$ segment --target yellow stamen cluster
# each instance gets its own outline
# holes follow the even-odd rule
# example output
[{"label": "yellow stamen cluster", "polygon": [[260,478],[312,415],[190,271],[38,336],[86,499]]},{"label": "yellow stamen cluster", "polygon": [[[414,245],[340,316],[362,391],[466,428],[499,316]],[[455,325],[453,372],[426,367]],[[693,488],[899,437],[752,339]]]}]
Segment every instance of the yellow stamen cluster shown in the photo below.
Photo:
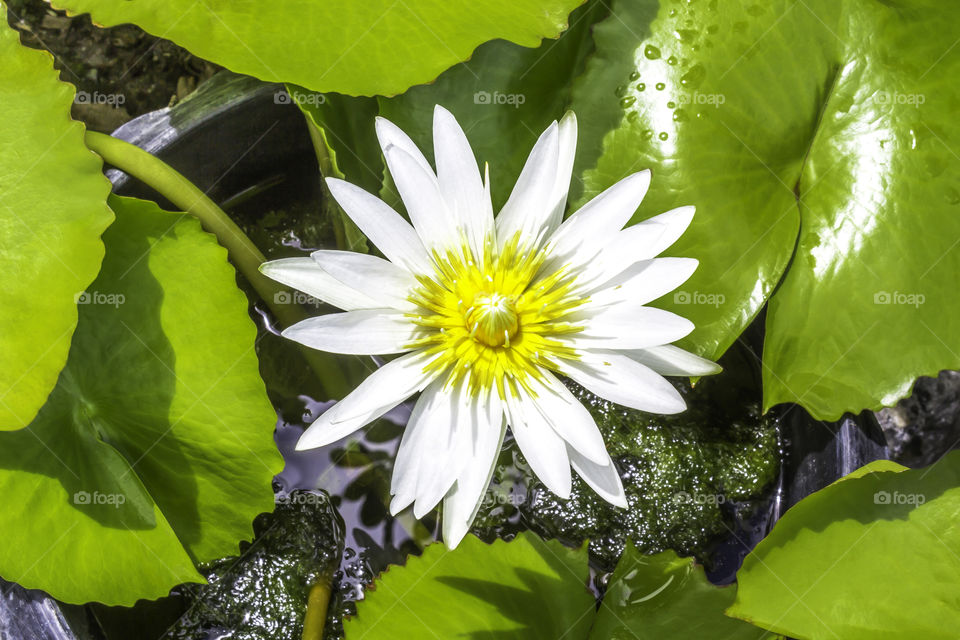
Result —
[{"label": "yellow stamen cluster", "polygon": [[408,346],[423,349],[433,357],[427,369],[447,376],[446,382],[450,386],[466,380],[472,394],[495,388],[503,399],[508,391],[514,394],[522,388],[531,393],[529,379],[541,377],[540,368],[557,369],[557,359],[576,359],[575,351],[556,337],[582,331],[583,327],[568,317],[588,300],[577,294],[573,277],[563,268],[542,274],[547,256],[543,251],[525,249],[518,234],[495,251],[493,239],[486,242],[483,256],[479,261],[465,240],[457,250],[433,254],[436,275],[418,277],[420,286],[411,293],[410,300],[421,308],[421,314],[409,314],[412,321],[427,330],[427,335]]}]

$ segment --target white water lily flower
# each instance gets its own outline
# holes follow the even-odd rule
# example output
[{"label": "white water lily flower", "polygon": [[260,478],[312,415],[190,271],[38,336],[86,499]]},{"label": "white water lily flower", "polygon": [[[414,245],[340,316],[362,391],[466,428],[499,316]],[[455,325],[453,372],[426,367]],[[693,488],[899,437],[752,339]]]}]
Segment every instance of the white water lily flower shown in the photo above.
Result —
[{"label": "white water lily flower", "polygon": [[507,426],[535,474],[558,497],[570,497],[572,467],[601,497],[622,508],[627,504],[621,481],[593,417],[555,374],[566,376],[593,393],[625,407],[666,414],[685,410],[683,397],[661,375],[696,376],[718,372],[718,365],[668,344],[689,334],[694,324],[677,315],[646,305],[687,281],[698,261],[686,258],[654,258],[681,236],[693,217],[694,207],[681,207],[624,229],[650,185],[649,170],[625,177],[562,222],[576,146],[577,124],[573,112],[552,123],[537,141],[506,204],[494,219],[488,172],[484,180],[463,130],[447,110],[436,106],[433,131],[436,173],[412,140],[388,120],[378,118],[376,128],[386,162],[413,225],[377,197],[343,180],[327,179],[333,197],[387,259],[344,251],[316,251],[311,258],[282,259],[262,265],[263,273],[346,311],[309,319],[285,330],[282,335],[313,348],[343,354],[403,354],[381,367],[307,429],[296,447],[301,450],[327,445],[345,437],[420,391],[399,447],[391,486],[393,514],[413,503],[415,517],[422,517],[443,500],[443,537],[453,549],[469,530],[490,480]]}]

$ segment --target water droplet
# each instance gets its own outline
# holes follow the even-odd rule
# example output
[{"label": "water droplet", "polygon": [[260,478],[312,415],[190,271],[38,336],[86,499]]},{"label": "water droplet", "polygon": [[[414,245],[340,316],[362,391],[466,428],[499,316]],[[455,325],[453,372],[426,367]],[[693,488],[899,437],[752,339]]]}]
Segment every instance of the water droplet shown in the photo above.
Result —
[{"label": "water droplet", "polygon": [[675,109],[677,105],[676,104],[674,101],[670,101],[667,103],[667,107],[670,109]]},{"label": "water droplet", "polygon": [[703,65],[698,63],[689,69],[686,74],[683,75],[680,80],[681,85],[690,89],[696,89],[702,82],[706,75],[706,70]]},{"label": "water droplet", "polygon": [[649,140],[653,135],[653,131],[649,129],[645,130],[641,132],[641,137],[646,140]]},{"label": "water droplet", "polygon": [[747,8],[748,13],[753,16],[761,16],[764,12],[764,8],[760,5],[752,5]]},{"label": "water droplet", "polygon": [[676,9],[671,9],[668,15],[670,17],[674,17],[678,14],[677,13]]},{"label": "water droplet", "polygon": [[660,91],[664,90],[666,85],[665,84],[661,82],[662,83],[657,83],[655,86],[656,89]]},{"label": "water droplet", "polygon": [[733,24],[732,30],[736,33],[744,33],[747,27],[747,22],[740,21]]},{"label": "water droplet", "polygon": [[678,59],[674,56],[669,56],[671,57],[667,58],[667,63],[671,65],[676,65],[678,61]]},{"label": "water droplet", "polygon": [[628,96],[620,99],[620,104],[623,108],[627,108],[633,105],[636,101],[636,96]]},{"label": "water droplet", "polygon": [[689,43],[696,39],[697,34],[699,33],[695,30],[689,29],[679,29],[674,32],[675,38],[685,43]]},{"label": "water droplet", "polygon": [[715,24],[711,25],[709,25],[706,30],[708,34],[715,34],[719,30],[719,26]]},{"label": "water droplet", "polygon": [[636,71],[633,71],[630,75],[629,77],[630,81],[635,81],[640,78],[640,73]]},{"label": "water droplet", "polygon": [[639,114],[637,111],[633,110],[627,113],[627,120],[632,123],[634,123],[638,122],[639,118]]},{"label": "water droplet", "polygon": [[945,194],[945,198],[948,204],[955,205],[960,204],[960,193],[955,189],[949,186]]},{"label": "water droplet", "polygon": [[662,141],[666,141],[669,137],[669,135],[665,132],[660,132],[662,133],[658,134],[658,138]]},{"label": "water droplet", "polygon": [[909,130],[910,140],[910,147],[912,150],[916,150],[918,145],[918,141],[915,129]]},{"label": "water droplet", "polygon": [[625,85],[621,85],[616,88],[615,93],[616,97],[620,97],[624,96],[627,91],[628,87]]},{"label": "water droplet", "polygon": [[645,83],[640,83],[636,85],[636,89],[641,92],[645,90],[646,86]]},{"label": "water droplet", "polygon": [[656,46],[648,44],[644,49],[644,53],[645,57],[651,60],[655,60],[661,58],[661,51]]},{"label": "water droplet", "polygon": [[683,122],[687,121],[688,117],[685,111],[681,108],[676,110],[673,115],[673,120],[676,122]]}]

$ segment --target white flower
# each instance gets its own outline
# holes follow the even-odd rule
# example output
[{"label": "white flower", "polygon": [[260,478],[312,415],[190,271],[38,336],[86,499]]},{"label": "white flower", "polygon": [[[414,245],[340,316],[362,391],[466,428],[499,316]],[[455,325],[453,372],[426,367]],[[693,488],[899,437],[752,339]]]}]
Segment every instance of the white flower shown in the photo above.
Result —
[{"label": "white flower", "polygon": [[399,446],[391,488],[393,514],[413,503],[415,517],[422,517],[443,500],[443,533],[446,544],[453,549],[470,527],[489,482],[507,426],[534,472],[551,491],[566,499],[571,492],[571,467],[602,497],[621,508],[627,506],[622,484],[592,416],[555,374],[566,376],[595,394],[626,407],[659,413],[683,412],[683,398],[661,375],[697,376],[718,372],[717,365],[669,344],[694,329],[688,319],[645,305],[676,288],[694,272],[698,261],[686,258],[654,258],[681,236],[693,217],[694,207],[680,207],[623,230],[649,187],[649,170],[625,177],[562,222],[575,152],[578,125],[572,112],[550,125],[536,143],[506,204],[494,220],[488,172],[483,180],[465,134],[450,113],[438,105],[433,118],[436,173],[412,140],[391,122],[378,118],[376,128],[386,162],[413,226],[380,199],[345,181],[326,180],[338,203],[387,259],[344,251],[316,251],[311,258],[282,259],[262,265],[265,274],[346,311],[305,320],[282,334],[309,347],[342,354],[404,354],[381,367],[306,430],[296,448],[307,449],[331,444],[377,418],[416,393],[421,392]]}]

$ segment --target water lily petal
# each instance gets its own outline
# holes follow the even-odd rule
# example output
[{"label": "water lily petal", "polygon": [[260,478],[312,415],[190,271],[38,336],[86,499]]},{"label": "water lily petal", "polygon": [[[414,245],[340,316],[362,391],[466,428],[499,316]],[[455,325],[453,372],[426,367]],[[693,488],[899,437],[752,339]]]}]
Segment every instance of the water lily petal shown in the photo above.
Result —
[{"label": "water lily petal", "polygon": [[423,419],[432,422],[431,435],[424,438],[419,449],[419,469],[417,474],[416,497],[414,505],[414,517],[421,518],[434,508],[449,491],[465,466],[470,462],[473,445],[473,431],[480,420],[481,409],[476,398],[470,397],[467,388],[461,383],[457,387],[436,393],[432,411],[424,412]]},{"label": "water lily petal", "polygon": [[598,462],[604,460],[607,453],[603,439],[594,419],[586,407],[581,404],[565,385],[549,372],[541,371],[542,380],[530,379],[529,383],[534,394],[522,401],[532,403],[560,437],[587,457]]},{"label": "water lily petal", "polygon": [[651,174],[648,169],[626,177],[593,198],[565,221],[547,241],[552,255],[544,267],[544,272],[551,272],[564,265],[570,265],[576,268],[587,264],[608,245],[629,220],[639,206],[650,184]]},{"label": "water lily petal", "polygon": [[656,257],[679,239],[692,220],[695,210],[694,206],[684,206],[672,210],[626,228],[616,234],[613,240],[590,262],[586,265],[582,276],[586,281],[603,283],[615,277],[635,263]]},{"label": "water lily petal", "polygon": [[482,410],[478,413],[478,422],[473,426],[470,464],[464,466],[457,480],[444,499],[442,525],[444,543],[451,549],[455,548],[467,533],[475,517],[493,474],[504,436],[506,425],[501,404],[497,396],[494,392],[486,402],[481,403]]},{"label": "water lily petal", "polygon": [[311,253],[311,257],[324,271],[353,289],[364,292],[379,303],[377,307],[387,307],[407,311],[414,311],[417,307],[407,299],[411,291],[419,285],[416,278],[407,270],[379,257],[354,252],[322,250]]},{"label": "water lily petal", "polygon": [[[259,270],[269,278],[303,292],[333,306],[346,310],[378,308],[381,304],[366,294],[347,285],[330,275],[316,264],[312,259],[303,257],[279,259],[261,264]],[[284,303],[286,294],[281,292],[277,294],[276,303]],[[294,302],[292,298],[288,302]]]},{"label": "water lily petal", "polygon": [[567,111],[559,122],[558,141],[558,161],[556,177],[550,199],[552,208],[545,227],[548,235],[560,226],[565,208],[573,169],[578,133],[576,115],[571,111]]},{"label": "water lily petal", "polygon": [[422,336],[423,331],[401,313],[384,309],[365,309],[308,318],[284,330],[282,336],[312,348],[334,353],[361,355],[378,355],[400,353],[411,350],[407,345]]},{"label": "water lily petal", "polygon": [[375,120],[375,129],[381,148],[385,155],[388,147],[397,147],[405,151],[412,158],[427,172],[437,177],[432,168],[420,149],[406,133],[389,120],[378,115]]},{"label": "water lily petal", "polygon": [[541,135],[531,151],[511,194],[496,219],[496,226],[498,242],[503,245],[517,234],[530,245],[538,244],[553,231],[552,222],[554,206],[552,199],[557,178],[559,155],[559,125],[555,120]]},{"label": "water lily petal", "polygon": [[416,402],[403,432],[396,456],[391,482],[391,494],[394,496],[390,504],[390,513],[395,515],[414,502],[416,495],[417,478],[421,459],[420,450],[422,443],[430,434],[427,428],[435,423],[423,419],[423,414],[433,407],[437,401],[436,396],[442,392],[445,381],[437,378],[425,388]]},{"label": "water lily petal", "polygon": [[509,397],[507,403],[510,427],[516,442],[535,475],[542,481],[547,488],[562,499],[569,499],[571,490],[571,471],[566,442],[557,434],[535,406],[521,399]]},{"label": "water lily petal", "polygon": [[680,376],[701,376],[719,373],[722,369],[717,363],[691,353],[673,345],[667,344],[638,350],[623,351],[624,354],[650,368],[661,375]]},{"label": "water lily petal", "polygon": [[[563,373],[591,392],[607,400],[626,407],[661,414],[672,414],[682,412],[687,408],[685,402],[677,389],[664,378],[646,366],[624,355],[612,352],[598,354],[584,354],[580,360],[564,360],[560,362],[560,368]],[[601,462],[595,458],[591,458],[596,462]]]},{"label": "water lily petal", "polygon": [[639,349],[662,345],[681,339],[694,330],[694,324],[681,316],[656,308],[623,304],[606,308],[591,315],[582,332],[556,338],[561,342],[579,350],[610,349],[624,350],[629,349]]},{"label": "water lily petal", "polygon": [[698,267],[698,260],[690,258],[668,258],[651,259],[633,264],[611,279],[598,285],[589,292],[591,308],[624,303],[634,306],[644,305],[672,291],[687,281]]},{"label": "water lily petal", "polygon": [[362,189],[342,180],[327,177],[326,182],[334,198],[363,233],[390,261],[407,269],[414,273],[431,273],[433,269],[432,262],[414,228],[388,205],[378,198]]},{"label": "water lily petal", "polygon": [[438,104],[434,112],[434,145],[438,179],[441,193],[458,227],[462,229],[472,248],[476,258],[482,258],[485,243],[492,233],[494,225],[492,208],[473,153],[465,134],[453,115]]},{"label": "water lily petal", "polygon": [[603,463],[599,464],[583,456],[574,449],[570,448],[568,450],[572,467],[596,493],[613,505],[622,508],[627,508],[628,504],[620,476],[609,454]]},{"label": "water lily petal", "polygon": [[420,165],[409,153],[397,146],[390,146],[385,149],[385,157],[392,177],[414,227],[427,249],[441,252],[459,247],[460,238],[456,229],[456,223],[441,193],[439,184],[435,175]]},{"label": "water lily petal", "polygon": [[319,417],[301,436],[296,446],[297,450],[316,448],[335,442],[379,417],[425,387],[434,374],[423,372],[430,359],[421,352],[415,352],[400,357],[386,364],[370,375],[353,391]]}]

